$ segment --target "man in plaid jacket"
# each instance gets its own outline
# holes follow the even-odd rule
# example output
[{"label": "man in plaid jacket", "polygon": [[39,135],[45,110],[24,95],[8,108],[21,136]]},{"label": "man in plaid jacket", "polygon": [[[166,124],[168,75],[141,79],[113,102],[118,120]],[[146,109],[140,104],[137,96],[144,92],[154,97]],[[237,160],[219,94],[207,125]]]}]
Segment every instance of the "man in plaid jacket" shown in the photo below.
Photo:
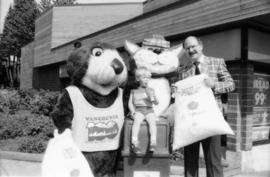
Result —
[{"label": "man in plaid jacket", "polygon": [[[224,59],[220,58],[210,57],[203,55],[203,46],[202,42],[197,38],[193,36],[188,36],[185,40],[183,44],[183,48],[185,49],[187,56],[192,63],[183,69],[178,74],[179,79],[184,79],[192,76],[197,74],[204,73],[208,75],[208,78],[204,80],[206,85],[212,88],[214,94],[217,102],[221,110],[222,110],[221,94],[230,92],[235,89],[235,85],[233,80],[225,65]],[[198,167],[199,151],[200,143],[202,144],[206,166],[207,173],[207,177],[223,177],[223,171],[221,161],[221,151],[220,136],[213,136],[192,144],[185,147],[184,146],[185,169],[185,177],[198,177]]]}]

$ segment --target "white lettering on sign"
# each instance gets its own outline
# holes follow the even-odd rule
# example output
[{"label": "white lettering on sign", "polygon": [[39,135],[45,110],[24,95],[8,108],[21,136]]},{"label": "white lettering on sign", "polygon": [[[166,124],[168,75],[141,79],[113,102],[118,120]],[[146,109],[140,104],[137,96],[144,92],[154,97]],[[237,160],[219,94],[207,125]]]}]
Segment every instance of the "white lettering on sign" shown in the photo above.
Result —
[{"label": "white lettering on sign", "polygon": [[269,88],[269,82],[266,80],[257,79],[253,81],[253,88],[261,90],[268,90]]},{"label": "white lettering on sign", "polygon": [[134,171],[133,176],[136,177],[160,177],[161,176],[160,171]]},{"label": "white lettering on sign", "polygon": [[256,92],[254,96],[255,100],[255,105],[263,105],[265,102],[267,95],[264,93]]}]

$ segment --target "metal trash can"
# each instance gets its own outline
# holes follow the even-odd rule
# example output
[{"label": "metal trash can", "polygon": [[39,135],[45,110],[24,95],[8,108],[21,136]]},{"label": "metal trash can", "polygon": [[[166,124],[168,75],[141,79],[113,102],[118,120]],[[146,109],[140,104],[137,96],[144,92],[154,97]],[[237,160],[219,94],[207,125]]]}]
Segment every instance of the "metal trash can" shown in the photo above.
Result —
[{"label": "metal trash can", "polygon": [[142,152],[141,154],[134,154],[131,150],[131,132],[133,120],[127,119],[124,125],[124,144],[122,153],[124,164],[124,177],[165,177],[169,177],[169,164],[170,160],[169,147],[169,137],[170,127],[168,121],[164,119],[157,120],[157,151],[153,153],[148,152],[150,141],[150,137],[148,125],[145,121],[142,123],[138,137],[139,142],[139,146]]}]

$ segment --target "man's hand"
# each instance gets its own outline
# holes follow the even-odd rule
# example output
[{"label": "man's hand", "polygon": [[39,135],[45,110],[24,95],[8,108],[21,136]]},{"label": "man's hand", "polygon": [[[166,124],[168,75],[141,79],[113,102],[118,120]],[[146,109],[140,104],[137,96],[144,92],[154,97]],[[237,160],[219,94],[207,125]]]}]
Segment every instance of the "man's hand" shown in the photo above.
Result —
[{"label": "man's hand", "polygon": [[204,82],[207,87],[214,88],[215,87],[215,83],[214,83],[213,79],[212,79],[208,77],[204,79]]}]

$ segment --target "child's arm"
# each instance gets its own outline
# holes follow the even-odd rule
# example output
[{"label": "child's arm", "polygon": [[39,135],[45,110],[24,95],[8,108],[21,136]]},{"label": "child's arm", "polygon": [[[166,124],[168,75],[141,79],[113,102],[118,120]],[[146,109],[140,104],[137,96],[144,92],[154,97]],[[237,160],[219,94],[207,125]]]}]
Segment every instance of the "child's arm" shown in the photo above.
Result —
[{"label": "child's arm", "polygon": [[146,93],[148,97],[148,99],[149,99],[151,103],[158,104],[158,101],[155,95],[155,93],[154,89],[150,88],[148,88],[146,89]]},{"label": "child's arm", "polygon": [[133,102],[133,91],[131,90],[129,98],[128,105],[132,118],[135,112],[135,108]]},{"label": "child's arm", "polygon": [[156,96],[155,93],[154,89],[153,92],[154,100],[153,102],[156,106],[159,102],[159,101]]},{"label": "child's arm", "polygon": [[148,88],[147,87],[146,92],[148,96],[148,97],[153,104],[157,105],[159,102],[155,94],[155,93],[154,89],[150,88]]}]

